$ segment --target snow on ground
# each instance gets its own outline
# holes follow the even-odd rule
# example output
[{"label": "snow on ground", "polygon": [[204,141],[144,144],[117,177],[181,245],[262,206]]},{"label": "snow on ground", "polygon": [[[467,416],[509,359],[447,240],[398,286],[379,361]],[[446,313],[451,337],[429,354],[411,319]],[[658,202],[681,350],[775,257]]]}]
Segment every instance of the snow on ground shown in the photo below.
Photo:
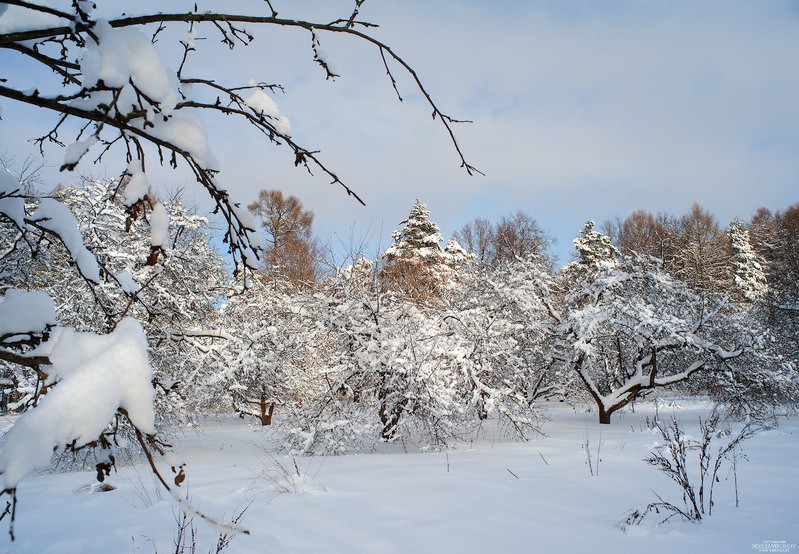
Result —
[{"label": "snow on ground", "polygon": [[[201,430],[183,428],[175,441],[177,453],[186,461],[189,478],[183,486],[193,504],[210,515],[228,517],[247,507],[241,522],[252,534],[235,536],[227,553],[353,553],[588,552],[753,552],[773,550],[799,543],[799,439],[799,417],[783,421],[779,428],[761,433],[743,445],[747,459],[737,466],[741,507],[735,509],[731,474],[717,485],[715,513],[698,525],[674,520],[658,527],[656,515],[625,532],[617,526],[630,509],[655,499],[653,491],[678,504],[682,494],[667,478],[641,460],[660,437],[644,424],[656,414],[651,402],[621,415],[610,427],[596,424],[596,413],[580,413],[564,407],[553,408],[542,429],[546,435],[526,444],[505,442],[496,430],[487,430],[474,442],[446,452],[406,453],[397,445],[375,454],[321,458],[291,458],[275,453],[276,431],[261,429],[235,418],[205,421]],[[159,493],[145,464],[121,468],[107,480],[118,488],[109,492],[92,492],[94,472],[30,476],[20,483],[15,542],[11,544],[3,521],[0,549],[17,553],[172,552],[177,504],[165,493]],[[698,437],[698,418],[707,414],[707,405],[680,401],[681,407],[660,407],[661,418],[675,413],[688,433]],[[198,521],[198,552],[206,552],[215,545],[217,530]],[[595,470],[598,450],[598,475],[590,475],[583,446],[588,441]]]}]

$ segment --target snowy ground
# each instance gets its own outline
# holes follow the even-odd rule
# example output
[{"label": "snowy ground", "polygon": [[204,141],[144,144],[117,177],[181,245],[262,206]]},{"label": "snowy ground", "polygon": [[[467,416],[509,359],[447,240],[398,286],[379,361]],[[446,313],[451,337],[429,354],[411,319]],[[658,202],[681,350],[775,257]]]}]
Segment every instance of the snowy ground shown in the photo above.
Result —
[{"label": "snowy ground", "polygon": [[[794,551],[799,538],[799,417],[782,422],[778,429],[763,432],[743,445],[748,459],[738,466],[740,508],[734,506],[732,478],[717,485],[715,513],[700,525],[677,521],[658,526],[656,516],[625,532],[617,526],[629,509],[655,499],[652,490],[679,504],[681,495],[673,483],[641,460],[660,437],[643,424],[655,414],[654,404],[646,404],[615,419],[611,426],[599,426],[595,413],[577,413],[567,408],[553,409],[542,429],[546,436],[525,444],[506,443],[486,432],[476,443],[445,452],[421,453],[384,452],[367,455],[296,459],[270,453],[271,434],[236,418],[206,422],[200,432],[185,430],[175,445],[187,463],[190,501],[208,514],[228,517],[248,506],[242,522],[252,534],[235,536],[227,552],[331,553],[606,552],[731,552]],[[3,521],[0,549],[18,553],[75,553],[174,552],[176,502],[158,492],[146,466],[123,467],[108,480],[118,488],[109,492],[90,492],[94,472],[29,476],[20,484],[15,543],[11,544]],[[698,434],[698,418],[708,411],[702,404],[682,401],[678,407],[660,409],[661,418],[675,413],[690,434]],[[214,548],[217,530],[198,521],[198,553]],[[583,446],[588,441],[595,466],[599,450],[598,475],[590,475]]]}]

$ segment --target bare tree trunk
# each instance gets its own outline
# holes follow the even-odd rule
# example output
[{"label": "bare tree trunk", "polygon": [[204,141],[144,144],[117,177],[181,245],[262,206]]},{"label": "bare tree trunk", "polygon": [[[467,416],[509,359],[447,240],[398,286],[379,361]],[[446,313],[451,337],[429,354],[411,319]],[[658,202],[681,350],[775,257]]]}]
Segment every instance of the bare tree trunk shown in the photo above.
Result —
[{"label": "bare tree trunk", "polygon": [[272,417],[274,412],[275,406],[274,402],[267,404],[266,395],[266,387],[262,385],[262,390],[259,403],[260,407],[260,418],[262,426],[268,426],[272,424]]},{"label": "bare tree trunk", "polygon": [[393,410],[389,408],[384,398],[379,409],[379,414],[382,425],[381,438],[386,441],[392,440],[396,434],[398,425],[402,414],[403,409],[401,405],[394,406]]}]

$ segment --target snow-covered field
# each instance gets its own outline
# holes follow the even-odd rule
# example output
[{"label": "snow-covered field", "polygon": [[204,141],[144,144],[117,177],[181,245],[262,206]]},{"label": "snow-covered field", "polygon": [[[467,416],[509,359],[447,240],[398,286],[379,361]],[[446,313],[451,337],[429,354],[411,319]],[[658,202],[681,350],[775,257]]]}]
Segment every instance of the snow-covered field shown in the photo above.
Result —
[{"label": "snow-covered field", "polygon": [[[714,513],[699,525],[674,520],[659,527],[657,514],[625,532],[617,526],[630,509],[656,499],[653,491],[680,505],[682,492],[666,477],[642,461],[661,436],[644,424],[656,414],[652,402],[615,418],[611,426],[599,426],[595,413],[581,413],[565,407],[553,407],[541,429],[546,435],[528,443],[507,443],[495,431],[486,431],[475,442],[442,452],[404,452],[396,444],[376,454],[320,458],[291,458],[275,453],[275,430],[263,430],[238,419],[207,420],[199,431],[184,428],[176,442],[176,450],[187,464],[188,479],[180,489],[206,514],[228,518],[247,507],[241,522],[252,534],[235,536],[226,552],[275,553],[570,552],[735,552],[794,551],[799,538],[799,417],[782,421],[779,428],[760,433],[742,446],[747,458],[737,465],[740,507],[735,506],[732,474],[725,470],[717,486]],[[0,542],[3,551],[22,553],[77,553],[172,552],[178,506],[169,496],[159,492],[146,465],[122,467],[107,480],[117,488],[108,492],[93,492],[94,472],[30,475],[20,483],[15,542],[10,544],[5,520]],[[698,434],[698,417],[707,415],[707,405],[680,400],[676,405],[659,408],[661,419],[675,414],[689,434]],[[197,552],[214,551],[218,530],[197,519]],[[595,476],[589,472],[584,445],[589,444]]]}]

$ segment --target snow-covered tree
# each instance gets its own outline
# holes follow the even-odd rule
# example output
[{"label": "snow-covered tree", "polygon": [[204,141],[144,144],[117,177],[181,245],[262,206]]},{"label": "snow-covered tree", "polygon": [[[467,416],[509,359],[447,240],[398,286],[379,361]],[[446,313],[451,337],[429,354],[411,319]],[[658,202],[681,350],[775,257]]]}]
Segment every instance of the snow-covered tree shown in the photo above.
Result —
[{"label": "snow-covered tree", "polygon": [[369,263],[362,260],[326,279],[314,297],[317,302],[312,319],[317,322],[319,339],[324,341],[324,366],[310,376],[314,381],[291,418],[291,448],[295,451],[321,453],[337,453],[371,448],[378,441],[414,441],[433,446],[445,444],[464,431],[463,415],[466,410],[460,370],[468,353],[467,345],[434,307],[415,302],[400,294],[382,291]]},{"label": "snow-covered tree", "polygon": [[[699,372],[704,372],[705,391],[721,396],[721,391],[736,387],[739,393],[754,397],[786,377],[790,382],[790,368],[782,367],[763,371],[758,363],[765,363],[767,354],[762,349],[762,335],[752,335],[743,315],[738,313],[721,298],[710,295],[699,296],[687,284],[667,276],[652,259],[620,255],[607,247],[610,240],[587,228],[576,242],[580,258],[563,269],[562,276],[568,288],[559,314],[562,360],[574,373],[598,407],[600,423],[610,423],[611,415],[637,398],[659,387],[672,386],[686,381]],[[743,387],[735,375],[743,376],[750,386]],[[759,386],[751,377],[754,371],[762,382]],[[612,254],[612,262],[605,259]]]},{"label": "snow-covered tree", "polygon": [[409,297],[420,301],[433,300],[440,297],[444,288],[453,275],[455,269],[469,261],[470,256],[453,238],[443,250],[440,245],[443,240],[439,226],[429,219],[430,213],[425,205],[416,199],[407,218],[401,221],[403,228],[392,233],[393,242],[384,253],[383,279],[388,289],[400,292]]},{"label": "snow-covered tree", "polygon": [[576,255],[576,261],[570,264],[570,271],[575,272],[581,270],[586,271],[590,271],[604,267],[612,267],[616,265],[620,256],[620,251],[613,245],[609,236],[594,230],[595,225],[595,221],[588,221],[584,226],[580,236],[573,241]]},{"label": "snow-covered tree", "polygon": [[763,261],[769,288],[768,304],[774,309],[775,313],[788,318],[797,318],[796,314],[799,313],[799,204],[795,204],[773,214],[763,208],[753,217],[749,231],[752,246]]},{"label": "snow-covered tree", "polygon": [[208,373],[202,388],[206,391],[207,404],[215,410],[231,408],[242,416],[255,416],[262,425],[271,425],[275,410],[285,412],[309,394],[307,387],[312,375],[318,373],[325,359],[326,348],[313,318],[313,298],[287,286],[278,287],[262,278],[255,278],[247,292],[230,298],[219,314],[219,325],[225,332],[228,341],[216,349],[214,360],[211,364],[215,371]]},{"label": "snow-covered tree", "polygon": [[799,367],[799,204],[795,204],[774,213],[764,208],[759,209],[753,217],[748,228],[751,244],[762,263],[768,286],[766,295],[761,301],[760,316],[773,334],[773,344],[777,346],[779,353],[783,356],[795,367]]},{"label": "snow-covered tree", "polygon": [[552,358],[552,319],[549,312],[553,293],[553,276],[539,260],[530,258],[487,266],[478,266],[464,276],[463,281],[445,305],[445,319],[468,352],[459,364],[465,403],[480,421],[496,415],[516,436],[527,437],[536,427],[536,400],[561,396],[563,380]]},{"label": "snow-covered tree", "polygon": [[749,233],[738,220],[732,220],[728,231],[730,243],[730,262],[732,266],[733,286],[732,291],[738,296],[749,302],[755,302],[763,299],[769,290],[765,274],[760,259],[750,244]]}]

